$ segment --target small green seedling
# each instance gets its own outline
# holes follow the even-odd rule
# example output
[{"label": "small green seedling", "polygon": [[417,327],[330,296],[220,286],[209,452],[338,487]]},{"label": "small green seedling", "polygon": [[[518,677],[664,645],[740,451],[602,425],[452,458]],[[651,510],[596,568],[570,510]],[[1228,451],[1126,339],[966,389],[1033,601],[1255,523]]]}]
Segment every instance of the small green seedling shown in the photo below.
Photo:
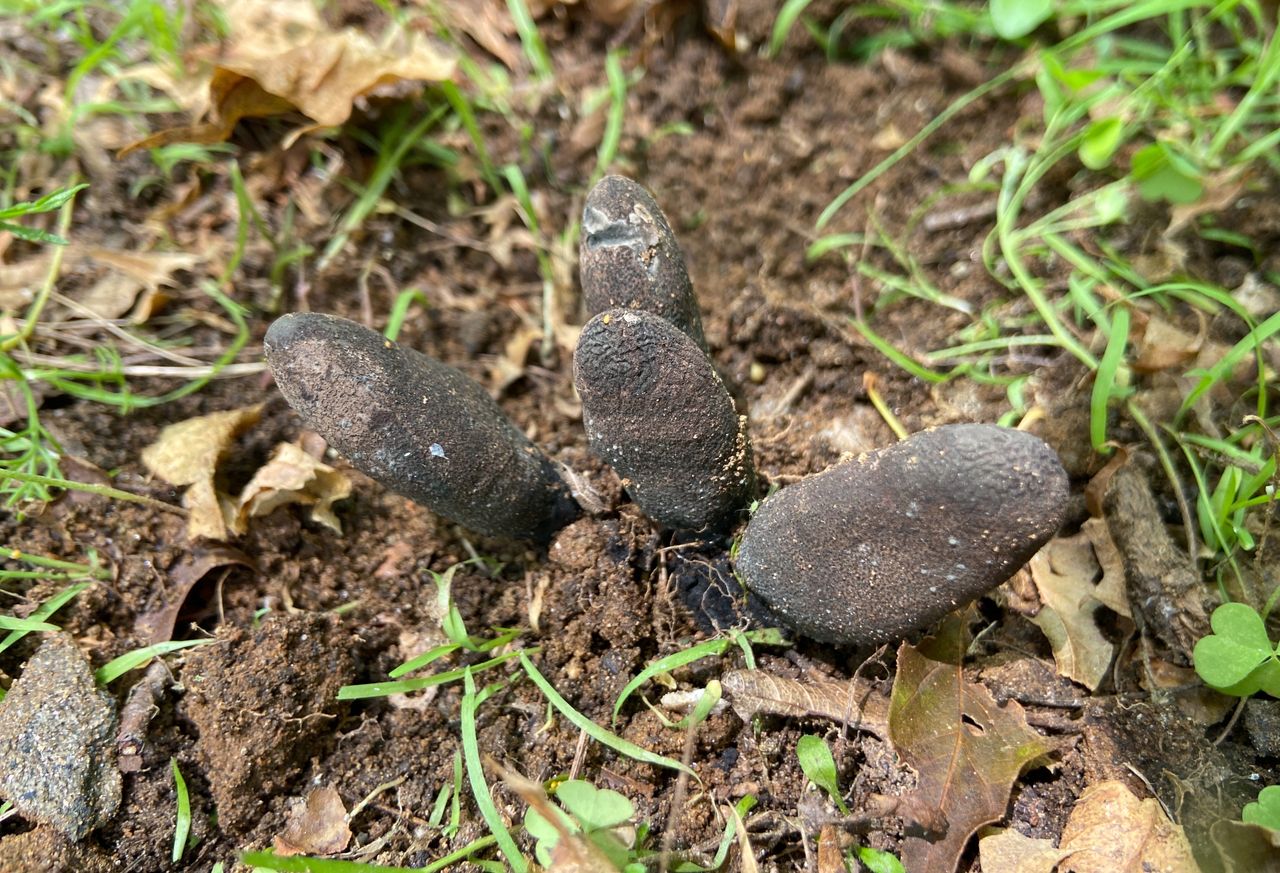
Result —
[{"label": "small green seedling", "polygon": [[[841,795],[838,783],[836,763],[830,749],[821,737],[814,735],[805,735],[798,741],[796,752],[802,770],[807,778],[829,795],[843,814],[847,816],[851,813]],[[852,854],[872,873],[906,873],[901,861],[893,854],[867,846],[862,846],[853,850]]]},{"label": "small green seedling", "polygon": [[1259,793],[1257,801],[1245,805],[1242,814],[1242,820],[1246,823],[1257,824],[1280,832],[1280,784],[1264,787]]},{"label": "small green seedling", "polygon": [[[630,873],[639,873],[645,869],[643,864],[635,860],[635,832],[628,826],[634,814],[634,806],[628,798],[610,789],[599,789],[583,780],[570,780],[560,784],[554,793],[564,811],[557,810],[564,828],[585,838],[618,869]],[[550,868],[553,850],[561,838],[560,830],[532,807],[525,815],[525,829],[537,841],[535,855],[541,865]]]},{"label": "small green seedling", "polygon": [[1268,636],[1263,618],[1255,609],[1243,603],[1225,603],[1216,609],[1211,618],[1212,634],[1201,639],[1194,648],[1193,657],[1195,669],[1205,683],[1223,693],[1240,697],[1248,697],[1262,690],[1274,697],[1280,697],[1280,658],[1276,646]]},{"label": "small green seedling", "polygon": [[838,784],[837,770],[834,758],[827,744],[821,737],[814,735],[804,735],[798,741],[796,750],[801,768],[808,779],[828,794],[845,816],[851,812],[843,800]]}]

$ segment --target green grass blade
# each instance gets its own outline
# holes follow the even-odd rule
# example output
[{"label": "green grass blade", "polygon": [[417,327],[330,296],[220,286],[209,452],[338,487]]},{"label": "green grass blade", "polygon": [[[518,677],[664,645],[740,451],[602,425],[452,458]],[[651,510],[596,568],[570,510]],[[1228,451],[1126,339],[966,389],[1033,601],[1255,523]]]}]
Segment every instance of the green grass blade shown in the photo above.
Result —
[{"label": "green grass blade", "polygon": [[615,703],[612,714],[612,719],[615,724],[622,707],[628,698],[641,686],[659,674],[671,671],[706,657],[723,655],[732,644],[732,639],[725,637],[707,641],[676,652],[652,662],[623,687]]},{"label": "green grass blade", "polygon": [[[460,724],[462,744],[468,779],[477,806],[500,850],[515,873],[525,873],[528,866],[494,804],[490,790],[484,779],[484,772],[478,746],[476,713],[480,702],[471,670],[467,667],[464,672],[464,693],[461,703]],[[525,655],[521,652],[522,662]]]},{"label": "green grass blade", "polygon": [[1124,354],[1128,339],[1130,317],[1127,308],[1119,307],[1114,314],[1107,346],[1095,374],[1090,407],[1090,433],[1092,445],[1095,451],[1104,455],[1110,454],[1111,450],[1107,445],[1107,419],[1110,400],[1118,393],[1117,376],[1124,359]]},{"label": "green grass blade", "polygon": [[240,858],[241,863],[252,868],[258,868],[286,873],[422,873],[423,868],[414,868],[379,866],[353,861],[295,856],[283,857],[267,851],[244,852]]},{"label": "green grass blade", "polygon": [[527,58],[537,77],[546,80],[553,78],[554,73],[549,52],[539,33],[525,0],[507,0],[507,4]]},{"label": "green grass blade", "polygon": [[776,58],[799,17],[813,0],[786,0],[779,12],[773,26],[766,55],[769,59]]},{"label": "green grass blade", "polygon": [[876,333],[866,322],[850,318],[850,322],[864,338],[882,354],[895,364],[918,378],[930,383],[940,383],[948,380],[950,374],[937,372],[924,366],[895,347]]},{"label": "green grass blade", "polygon": [[604,175],[615,160],[620,142],[626,113],[627,82],[625,73],[622,68],[619,54],[612,50],[605,58],[605,69],[609,87],[610,103],[606,120],[606,127],[598,149],[596,166],[593,172],[589,186],[593,186]]},{"label": "green grass blade", "polygon": [[[1251,331],[1243,338],[1210,369],[1201,373],[1200,380],[1183,402],[1179,413],[1185,412],[1208,390],[1216,383],[1224,381],[1246,356],[1260,349],[1263,343],[1280,330],[1280,313],[1275,313]],[[1265,404],[1266,390],[1259,391],[1258,406],[1258,416],[1265,417]]]},{"label": "green grass blade", "polygon": [[42,632],[59,631],[59,626],[43,622],[4,615],[0,615],[0,630],[31,632]]},{"label": "green grass blade", "polygon": [[462,668],[428,676],[396,681],[341,686],[337,696],[337,700],[352,700],[373,698],[414,691],[463,679],[468,672],[479,672],[501,664],[522,654],[521,652],[509,652],[470,667]]},{"label": "green grass blade", "polygon": [[185,780],[180,771],[176,758],[171,758],[171,769],[175,784],[176,804],[175,830],[171,858],[172,862],[176,864],[181,860],[189,839],[191,824],[191,812],[189,795]]},{"label": "green grass blade", "polygon": [[690,768],[678,761],[658,755],[613,734],[577,711],[569,704],[537,669],[523,651],[519,653],[522,667],[548,700],[563,716],[593,739],[627,757],[656,766],[677,770],[697,777]]},{"label": "green grass blade", "polygon": [[197,640],[168,641],[152,645],[129,652],[110,661],[95,672],[95,679],[99,685],[106,685],[133,669],[143,666],[153,658],[186,648],[207,645],[217,641],[212,639],[195,639]]},{"label": "green grass blade", "polygon": [[[44,602],[28,617],[27,621],[43,622],[69,601],[89,587],[93,583],[83,582],[71,585],[63,589]],[[24,637],[28,631],[14,629],[0,643],[0,652],[4,651]]]}]

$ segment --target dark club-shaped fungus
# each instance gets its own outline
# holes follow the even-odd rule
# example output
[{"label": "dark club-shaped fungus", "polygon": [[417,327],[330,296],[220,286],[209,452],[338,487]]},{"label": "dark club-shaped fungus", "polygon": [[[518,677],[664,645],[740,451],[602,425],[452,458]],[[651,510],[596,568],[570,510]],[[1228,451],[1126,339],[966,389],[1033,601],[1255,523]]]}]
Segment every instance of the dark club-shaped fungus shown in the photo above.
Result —
[{"label": "dark club-shaped fungus", "polygon": [[644,187],[623,176],[607,176],[597,183],[587,197],[583,213],[580,252],[580,277],[587,313],[592,316],[614,308],[643,310],[662,317],[685,332],[703,351],[707,350],[698,307],[679,246],[668,222],[653,196]]},{"label": "dark club-shaped fungus", "polygon": [[868,645],[893,640],[925,626],[1003,583],[1054,534],[1064,519],[1069,480],[1055,452],[1033,435],[992,425],[948,425],[919,433],[893,446],[863,456],[785,488],[763,502],[742,536],[736,564],[743,581],[795,631],[821,641],[850,645]]},{"label": "dark club-shaped fungus", "polygon": [[651,518],[670,527],[693,529],[722,529],[730,525],[754,493],[755,482],[744,418],[739,417],[726,388],[705,354],[690,337],[660,316],[640,310],[613,309],[596,316],[583,328],[574,358],[574,381],[582,400],[584,424],[593,452],[617,470],[634,502]]},{"label": "dark club-shaped fungus", "polygon": [[455,369],[345,319],[319,314],[292,314],[276,320],[265,335],[267,361],[283,395],[304,421],[346,456],[354,466],[387,487],[480,534],[543,540],[578,515],[578,508],[550,461],[521,433],[480,385]]}]

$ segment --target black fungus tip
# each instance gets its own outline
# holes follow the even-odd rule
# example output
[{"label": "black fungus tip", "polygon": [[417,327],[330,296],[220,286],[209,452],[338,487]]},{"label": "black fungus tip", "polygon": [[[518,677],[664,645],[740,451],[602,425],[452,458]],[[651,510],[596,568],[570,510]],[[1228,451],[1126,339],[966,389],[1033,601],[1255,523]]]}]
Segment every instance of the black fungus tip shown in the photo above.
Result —
[{"label": "black fungus tip", "polygon": [[684,333],[659,316],[643,311],[612,309],[593,318],[582,331],[574,358],[574,381],[582,400],[584,423],[593,452],[615,468],[635,503],[651,518],[670,527],[693,529],[722,529],[731,524],[754,493],[755,480],[744,420],[738,416],[725,386],[702,350]]},{"label": "black fungus tip", "polygon": [[1024,432],[991,426],[965,424],[932,429],[789,486],[763,502],[742,536],[736,566],[745,583],[797,632],[822,641],[851,645],[869,645],[892,640],[924,627],[1004,582],[1052,537],[1064,519],[1069,480],[1056,454],[1040,439]]},{"label": "black fungus tip", "polygon": [[676,237],[656,200],[646,189],[630,179],[617,175],[604,177],[590,192],[584,205],[580,251],[580,275],[587,312],[591,316],[613,308],[642,310],[661,316],[685,332],[703,351],[707,349],[697,302]]},{"label": "black fungus tip", "polygon": [[308,313],[283,316],[270,326],[264,343],[267,360],[281,392],[306,423],[351,460],[353,465],[385,486],[474,531],[490,536],[543,540],[578,515],[578,509],[552,464],[515,426],[481,386],[457,370],[353,322],[328,315]]}]

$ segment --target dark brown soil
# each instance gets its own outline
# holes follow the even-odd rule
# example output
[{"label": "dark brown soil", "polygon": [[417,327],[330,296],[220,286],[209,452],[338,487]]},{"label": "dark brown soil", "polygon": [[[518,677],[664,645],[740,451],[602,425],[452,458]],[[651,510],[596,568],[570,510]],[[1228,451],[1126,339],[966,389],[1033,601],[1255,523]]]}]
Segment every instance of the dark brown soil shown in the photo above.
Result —
[{"label": "dark brown soil", "polygon": [[[589,454],[571,379],[572,328],[586,321],[572,280],[554,318],[565,333],[547,348],[512,341],[539,329],[541,278],[521,223],[510,209],[457,217],[442,170],[411,167],[389,196],[447,231],[435,236],[391,214],[375,214],[328,273],[290,276],[284,301],[272,299],[269,247],[252,240],[235,297],[252,310],[252,361],[278,309],[336,313],[381,329],[399,289],[424,288],[432,305],[413,309],[399,338],[480,380],[532,441],[578,476],[600,505],[540,547],[475,537],[353,472],[355,494],[338,507],[343,536],[313,523],[295,506],[256,520],[235,544],[254,564],[215,567],[184,597],[175,637],[213,636],[214,644],[177,656],[116,819],[77,845],[13,817],[0,822],[0,871],[232,869],[241,850],[270,847],[294,802],[318,784],[335,786],[349,811],[356,859],[385,864],[421,866],[487,833],[464,782],[461,828],[449,838],[429,819],[459,752],[460,682],[405,697],[339,703],[340,685],[381,681],[401,662],[443,641],[432,574],[481,554],[454,576],[451,592],[470,631],[521,626],[538,668],[578,712],[605,726],[621,688],[647,664],[736,621],[725,543],[685,542],[661,530],[627,501],[616,474]],[[818,212],[887,154],[885,131],[910,135],[1015,56],[976,57],[960,47],[886,53],[867,65],[832,63],[799,31],[778,61],[728,53],[687,19],[668,32],[629,34],[646,71],[630,91],[618,170],[653,190],[684,248],[713,360],[746,410],[762,485],[787,483],[895,438],[868,401],[864,377],[873,373],[890,408],[911,431],[955,421],[993,421],[1007,408],[1002,389],[962,382],[933,388],[896,369],[849,325],[849,316],[866,312],[881,335],[908,353],[944,346],[966,316],[910,299],[887,303],[839,257],[805,260]],[[511,662],[477,675],[477,683],[512,680],[479,709],[479,752],[537,781],[573,774],[624,793],[655,832],[651,842],[709,861],[724,830],[724,807],[749,793],[760,801],[747,821],[764,870],[801,869],[813,847],[797,811],[814,802],[794,753],[802,733],[828,735],[855,810],[871,794],[898,794],[914,780],[884,741],[818,720],[767,718],[752,726],[726,710],[690,733],[669,729],[633,695],[614,730],[629,741],[696,767],[700,785],[585,741]],[[971,678],[1026,706],[1033,725],[1067,741],[1053,768],[1032,770],[1015,787],[1006,824],[1033,836],[1057,837],[1078,792],[1101,773],[1171,803],[1205,785],[1232,795],[1280,780],[1276,759],[1257,755],[1240,729],[1211,751],[1215,729],[1180,714],[1172,692],[1148,690],[1141,678],[1152,641],[1127,637],[1112,675],[1094,698],[1056,675],[1044,636],[1007,605],[1014,593],[983,600]],[[5,516],[0,533],[11,547],[77,561],[93,548],[115,572],[57,615],[97,666],[146,642],[138,623],[171,601],[176,575],[208,546],[187,541],[181,517],[122,502],[70,495],[25,518]],[[1034,89],[1014,86],[975,105],[847,205],[830,231],[864,231],[874,219],[913,255],[939,289],[982,308],[1008,297],[980,263],[990,218],[927,231],[919,220],[929,210],[975,205],[986,195],[947,193],[1035,107]],[[42,416],[70,454],[114,475],[114,485],[178,504],[180,491],[148,478],[139,455],[165,424],[262,400],[263,420],[239,441],[223,471],[229,490],[241,486],[279,441],[297,438],[303,427],[265,375],[218,382],[189,398],[122,417],[96,404],[50,397]],[[597,87],[612,30],[577,13],[543,22],[563,93],[544,98],[525,146],[502,120],[483,121],[495,163],[519,162],[533,187],[544,231],[558,234],[579,217],[596,150],[579,110],[585,90]],[[1089,449],[1084,372],[1068,355],[1044,352],[1006,365],[1034,375],[1026,400],[1049,411],[1041,426],[1076,480],[1069,528],[1084,519],[1080,489],[1101,464]],[[307,160],[306,140],[281,155],[272,125],[249,121],[235,135],[242,163],[271,222],[277,222]],[[86,244],[112,237],[121,223],[140,224],[155,205],[128,196],[129,176],[147,165],[138,154],[94,186],[75,235]],[[760,666],[779,676],[851,676],[869,654],[799,641],[793,650],[755,649]],[[1280,251],[1280,200],[1259,195],[1222,215],[1223,227],[1245,229],[1263,251]],[[165,229],[182,248],[210,235],[234,237],[234,221],[203,205],[170,214]],[[175,801],[169,759],[177,760],[191,793],[197,844],[171,865]],[[1239,270],[1239,252],[1188,239],[1188,269],[1216,282]],[[724,658],[703,660],[673,673],[681,689],[697,688],[744,660],[735,646]],[[773,23],[769,3],[742,3],[738,26],[758,45]],[[181,303],[204,315],[201,342],[225,342],[209,301],[192,292]],[[983,670],[1011,652],[1042,669],[1004,680]],[[36,645],[30,638],[0,655],[0,679],[17,675]],[[349,156],[347,172],[360,179],[373,159],[353,138],[329,143]],[[517,825],[526,805],[487,773],[498,808]],[[859,840],[896,851],[903,826],[892,818]],[[1064,175],[1041,186],[1050,206],[1068,197],[1077,180]],[[226,178],[208,177],[209,203],[234,203]],[[1133,245],[1164,227],[1153,214],[1127,230]],[[1151,477],[1167,523],[1178,517],[1165,485]],[[892,658],[862,669],[888,691]],[[330,228],[303,221],[301,232],[320,250]],[[324,216],[348,205],[348,193],[325,191]],[[466,177],[456,189],[490,199],[482,182]],[[20,594],[35,603],[56,589],[36,584]],[[121,702],[140,670],[110,687]],[[809,14],[831,18],[835,4],[815,3]],[[134,389],[155,394],[173,385],[141,382]],[[890,256],[878,249],[865,255],[888,269]],[[465,152],[465,132],[441,136]],[[1025,315],[1027,302],[1015,299],[1003,311]],[[959,869],[979,869],[972,846]],[[1121,429],[1116,439],[1139,443],[1140,433]],[[453,655],[450,669],[479,660]]]}]

